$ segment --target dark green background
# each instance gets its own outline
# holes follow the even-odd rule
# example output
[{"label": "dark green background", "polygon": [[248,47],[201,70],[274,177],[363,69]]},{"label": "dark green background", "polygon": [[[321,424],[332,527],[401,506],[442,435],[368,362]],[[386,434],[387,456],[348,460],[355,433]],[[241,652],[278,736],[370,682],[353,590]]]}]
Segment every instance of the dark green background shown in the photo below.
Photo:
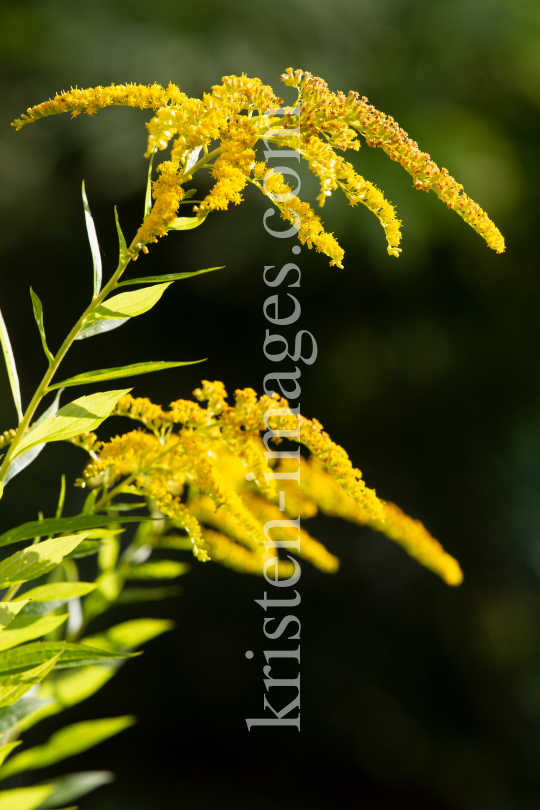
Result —
[{"label": "dark green background", "polygon": [[[292,101],[278,77],[289,65],[325,77],[333,90],[356,90],[397,120],[494,218],[507,239],[507,253],[500,257],[433,195],[417,194],[404,170],[365,144],[353,161],[359,171],[382,187],[403,220],[403,253],[399,261],[386,255],[383,232],[367,210],[352,209],[335,195],[324,210],[324,220],[346,249],[345,270],[329,268],[325,256],[302,250],[301,326],[316,334],[320,358],[302,373],[302,412],[320,419],[380,494],[421,519],[464,566],[465,583],[451,590],[384,537],[322,518],[313,529],[344,562],[335,577],[302,568],[302,731],[246,730],[244,718],[262,712],[262,610],[254,602],[264,585],[213,565],[194,565],[180,600],[115,612],[118,620],[150,614],[177,619],[177,630],[157,640],[94,698],[61,716],[63,721],[135,712],[140,724],[91,752],[50,771],[112,768],[119,780],[79,801],[83,810],[178,808],[311,808],[533,810],[540,799],[540,503],[540,390],[538,368],[540,273],[538,266],[538,128],[540,121],[540,5],[534,0],[280,0],[265,4],[241,2],[0,0],[0,301],[12,338],[26,402],[45,367],[27,293],[31,283],[43,300],[50,343],[55,349],[89,298],[92,272],[79,194],[84,176],[109,275],[115,265],[114,203],[129,237],[140,219],[146,170],[144,112],[114,108],[93,117],[47,119],[17,133],[8,124],[29,106],[65,89],[117,82],[175,82],[190,95],[199,95],[229,73],[258,76]],[[137,262],[137,276],[226,264],[226,271],[175,284],[155,310],[114,333],[77,344],[65,366],[66,374],[143,360],[210,359],[203,365],[133,380],[136,394],[164,403],[188,395],[202,377],[223,380],[230,391],[247,385],[260,390],[269,366],[263,355],[263,266],[290,262],[292,241],[272,239],[261,226],[267,202],[252,189],[241,207],[212,216],[198,232],[170,235]],[[0,509],[1,531],[54,509],[62,468],[74,481],[84,460],[73,447],[54,446],[8,487]],[[14,414],[2,369],[1,430],[14,425]],[[59,725],[57,718],[35,728],[26,738],[36,745]],[[69,487],[68,511],[79,509],[81,492]],[[305,176],[303,196],[314,198],[314,184]]]}]

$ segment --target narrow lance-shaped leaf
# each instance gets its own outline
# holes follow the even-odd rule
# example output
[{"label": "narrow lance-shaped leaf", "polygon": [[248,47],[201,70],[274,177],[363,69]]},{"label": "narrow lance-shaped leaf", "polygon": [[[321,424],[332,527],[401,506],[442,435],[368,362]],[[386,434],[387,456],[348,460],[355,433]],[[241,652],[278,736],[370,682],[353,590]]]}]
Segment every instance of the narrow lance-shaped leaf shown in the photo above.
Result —
[{"label": "narrow lance-shaped leaf", "polygon": [[52,785],[33,786],[32,787],[20,788],[4,791],[0,791],[0,810],[34,810],[42,806],[42,803],[52,791],[54,789]]},{"label": "narrow lance-shaped leaf", "polygon": [[203,360],[196,361],[170,362],[161,361],[149,362],[142,362],[122,367],[98,370],[84,373],[68,379],[56,385],[51,386],[48,390],[50,391],[58,387],[63,387],[100,382],[125,377],[136,376],[152,372],[203,362]]},{"label": "narrow lance-shaped leaf", "polygon": [[218,267],[213,267],[191,272],[178,273],[165,275],[144,277],[124,281],[119,283],[118,286],[126,286],[142,284],[166,282],[171,282],[214,271],[220,269],[224,269],[225,265]]},{"label": "narrow lance-shaped leaf", "polygon": [[41,698],[25,698],[23,697],[11,706],[0,711],[0,734],[2,734],[29,714],[44,706],[53,702],[53,699]]},{"label": "narrow lance-shaped leaf", "polygon": [[207,214],[201,217],[181,217],[174,219],[170,225],[168,226],[168,230],[186,230],[193,229],[198,227],[206,220]]},{"label": "narrow lance-shaped leaf", "polygon": [[42,423],[31,428],[23,438],[15,453],[15,457],[34,446],[43,442],[66,440],[80,434],[94,430],[107,418],[120,398],[132,389],[124,389],[98,393],[88,396],[79,398],[60,409],[56,415],[45,419]]},{"label": "narrow lance-shaped leaf", "polygon": [[19,601],[4,602],[0,602],[0,631],[9,625],[15,618],[15,617],[19,612],[29,601],[28,597],[20,597]]},{"label": "narrow lance-shaped leaf", "polygon": [[56,582],[35,587],[21,595],[17,594],[14,598],[12,602],[6,603],[0,603],[0,609],[5,604],[12,606],[20,605],[23,600],[48,601],[52,601],[69,599],[84,596],[96,588],[96,583],[78,582]]},{"label": "narrow lance-shaped leaf", "polygon": [[[32,463],[39,455],[45,446],[45,442],[36,445],[29,450],[19,455],[11,462],[4,480],[5,485],[16,475]],[[57,413],[59,405],[62,388],[57,393],[53,402],[49,407],[36,422],[35,426],[39,425],[47,419]]]},{"label": "narrow lance-shaped leaf", "polygon": [[[79,516],[59,518],[47,518],[42,520],[27,522],[0,535],[0,547],[17,542],[51,534],[72,533],[88,529],[96,529],[100,527],[118,523],[119,519],[115,517],[91,515],[79,515]],[[122,518],[121,522],[139,522],[153,519],[148,517],[140,517],[131,516]]]},{"label": "narrow lance-shaped leaf", "polygon": [[150,158],[148,174],[146,191],[145,195],[144,212],[144,217],[146,218],[150,212],[152,207],[152,169],[154,157],[157,149],[154,149]]},{"label": "narrow lance-shaped leaf", "polygon": [[119,242],[119,264],[123,266],[126,262],[127,256],[127,247],[125,239],[120,224],[118,215],[117,208],[116,205],[114,209],[115,213],[115,220],[116,226]]},{"label": "narrow lance-shaped leaf", "polygon": [[79,534],[56,538],[26,548],[3,560],[0,564],[0,587],[6,587],[21,581],[29,581],[47,573],[58,565],[67,554],[71,551],[87,536],[85,532]]},{"label": "narrow lance-shaped leaf", "polygon": [[19,421],[21,421],[23,416],[19,381],[14,357],[6,325],[0,310],[0,342],[2,346],[6,367],[14,401]]},{"label": "narrow lance-shaped leaf", "polygon": [[132,580],[137,579],[141,580],[168,579],[176,578],[186,573],[190,570],[189,564],[171,560],[157,560],[144,563],[130,567],[126,573],[126,578]]},{"label": "narrow lance-shaped leaf", "polygon": [[168,620],[147,618],[127,621],[108,629],[101,634],[85,638],[82,643],[99,648],[119,650],[133,649],[165,632],[172,630],[175,626],[173,621]]},{"label": "narrow lance-shaped leaf", "polygon": [[43,307],[41,301],[37,295],[33,290],[30,286],[30,291],[34,316],[39,330],[43,348],[50,366],[53,362],[54,358],[48,347],[45,333],[43,317]]},{"label": "narrow lance-shaped leaf", "polygon": [[45,635],[55,630],[67,620],[68,614],[65,613],[61,615],[31,616],[23,616],[19,615],[4,631],[0,633],[0,651],[5,651],[28,641],[32,641]]},{"label": "narrow lance-shaped leaf", "polygon": [[85,190],[85,185],[83,180],[82,187],[82,196],[86,225],[93,263],[94,285],[94,297],[96,297],[101,289],[102,275],[102,266],[101,257],[94,220],[91,214]]},{"label": "narrow lance-shaped leaf", "polygon": [[63,806],[67,803],[77,799],[89,793],[102,785],[108,784],[114,781],[114,773],[107,771],[88,771],[69,774],[59,777],[49,783],[53,785],[54,790],[45,801],[40,806],[40,810],[48,810],[52,808]]},{"label": "narrow lance-shaped leaf", "polygon": [[171,282],[168,282],[139,290],[119,294],[111,298],[106,300],[94,310],[91,316],[92,320],[104,318],[106,319],[113,318],[113,319],[138,316],[150,310],[159,300]]},{"label": "narrow lance-shaped leaf", "polygon": [[0,677],[0,708],[4,708],[12,705],[35,685],[40,683],[57,662],[62,652],[60,652],[37,666],[15,675],[9,675]]},{"label": "narrow lance-shaped leaf", "polygon": [[128,318],[122,318],[97,320],[91,321],[84,326],[75,339],[76,340],[81,340],[116,329],[128,322],[131,318],[127,317]]},{"label": "narrow lance-shaped leaf", "polygon": [[127,658],[138,657],[140,653],[122,653],[93,648],[91,646],[70,642],[59,641],[55,642],[45,641],[41,642],[34,642],[0,653],[0,680],[27,672],[55,657],[54,669],[67,669],[98,664],[107,664]]},{"label": "narrow lance-shaped leaf", "polygon": [[29,749],[13,757],[0,770],[0,780],[24,770],[41,768],[49,766],[66,758],[82,752],[113,736],[134,724],[135,718],[128,716],[80,722],[66,727],[57,732],[43,745]]}]

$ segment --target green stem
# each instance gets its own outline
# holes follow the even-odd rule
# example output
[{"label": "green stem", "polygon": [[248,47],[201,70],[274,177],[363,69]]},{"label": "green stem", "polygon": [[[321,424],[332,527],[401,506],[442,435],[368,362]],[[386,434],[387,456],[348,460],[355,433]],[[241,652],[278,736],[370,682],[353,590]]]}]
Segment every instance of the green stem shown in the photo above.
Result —
[{"label": "green stem", "polygon": [[2,600],[3,602],[7,602],[11,601],[16,594],[20,588],[23,582],[18,582],[11,586],[5,595]]}]

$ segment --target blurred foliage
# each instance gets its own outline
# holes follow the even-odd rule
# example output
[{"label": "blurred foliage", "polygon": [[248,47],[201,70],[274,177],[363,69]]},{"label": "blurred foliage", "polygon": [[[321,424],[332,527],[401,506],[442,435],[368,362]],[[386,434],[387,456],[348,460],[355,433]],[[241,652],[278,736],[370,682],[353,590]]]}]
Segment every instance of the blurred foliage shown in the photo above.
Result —
[{"label": "blurred foliage", "polygon": [[[132,674],[109,683],[91,704],[96,716],[131,711],[135,694],[141,722],[121,746],[106,742],[83,767],[112,767],[120,781],[81,800],[81,808],[105,810],[179,804],[201,807],[329,807],[532,810],[539,801],[540,620],[540,382],[535,360],[540,342],[536,149],[540,110],[540,6],[532,0],[358,0],[294,0],[261,6],[235,0],[200,2],[100,0],[3,0],[0,10],[0,300],[21,368],[23,399],[43,369],[39,334],[28,330],[31,283],[44,302],[49,342],[55,347],[72,324],[61,315],[63,301],[75,312],[90,292],[91,256],[84,268],[72,260],[87,251],[79,191],[84,176],[100,236],[106,275],[115,263],[114,203],[127,235],[140,219],[140,196],[146,180],[141,112],[116,109],[73,122],[60,118],[16,134],[8,123],[31,105],[65,88],[119,82],[175,82],[192,96],[229,74],[244,72],[271,84],[287,66],[301,67],[327,79],[332,90],[357,90],[394,117],[438,163],[446,166],[496,221],[507,239],[507,254],[494,256],[465,224],[428,195],[413,194],[408,176],[379,152],[362,147],[354,166],[382,186],[404,221],[403,255],[396,261],[385,254],[383,233],[367,212],[349,209],[336,196],[325,207],[325,221],[346,249],[345,271],[330,270],[324,257],[301,252],[303,325],[319,342],[319,360],[303,378],[302,413],[318,417],[382,495],[421,519],[463,565],[466,581],[456,593],[413,565],[398,548],[355,527],[332,531],[322,517],[315,532],[344,563],[335,578],[306,571],[303,577],[303,731],[295,737],[247,733],[243,718],[262,708],[261,654],[246,662],[245,649],[262,650],[261,584],[211,566],[197,567],[174,611],[179,628],[130,665]],[[185,271],[225,263],[227,270],[186,281],[147,322],[156,342],[143,355],[175,359],[179,350],[209,359],[205,366],[166,371],[137,385],[134,393],[164,403],[187,396],[202,377],[225,380],[229,389],[259,385],[265,373],[262,266],[290,261],[290,246],[268,236],[261,225],[265,204],[251,193],[252,204],[208,220],[207,230],[171,236],[140,260],[141,275]],[[1,510],[2,531],[36,516],[26,512],[27,492],[46,473],[39,509],[52,514],[62,468],[79,476],[82,458],[74,447],[45,452],[27,474],[13,480],[11,504]],[[142,346],[128,324],[122,335],[110,340],[104,366],[123,365]],[[70,375],[89,367],[94,348],[81,343],[64,370]],[[66,515],[79,508],[79,494],[69,486]],[[176,674],[169,681],[157,666],[162,659]],[[12,427],[13,414],[1,412],[1,429]],[[58,287],[50,291],[46,277],[54,272]],[[167,608],[156,607],[155,616],[169,619]],[[82,719],[73,707],[70,722]]]}]

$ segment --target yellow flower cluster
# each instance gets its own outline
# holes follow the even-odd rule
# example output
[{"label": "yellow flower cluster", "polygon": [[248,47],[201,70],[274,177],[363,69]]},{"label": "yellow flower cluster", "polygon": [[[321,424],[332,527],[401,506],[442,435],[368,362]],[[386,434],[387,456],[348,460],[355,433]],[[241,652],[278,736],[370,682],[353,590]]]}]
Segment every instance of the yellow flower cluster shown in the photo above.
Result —
[{"label": "yellow flower cluster", "polygon": [[332,93],[324,81],[310,74],[289,69],[283,77],[284,82],[299,89],[299,99],[306,124],[304,132],[322,133],[335,145],[342,144],[339,148],[351,147],[357,149],[359,145],[354,141],[354,129],[362,134],[369,146],[381,148],[393,160],[401,164],[414,180],[414,186],[417,190],[432,191],[450,208],[454,210],[477,232],[484,238],[489,247],[501,254],[505,249],[503,236],[480,206],[463,193],[463,186],[456,181],[445,168],[440,169],[427,153],[421,151],[394,119],[375,109],[365,97],[359,98],[359,94],[351,91],[346,97],[343,93]]},{"label": "yellow flower cluster", "polygon": [[[208,407],[189,400],[177,400],[167,411],[145,399],[136,399],[128,395],[121,398],[114,413],[141,422],[145,427],[101,443],[90,433],[77,438],[78,445],[88,450],[92,458],[85,470],[81,486],[102,487],[111,494],[128,491],[146,498],[154,514],[156,509],[169,520],[169,526],[185,530],[194,553],[201,560],[212,559],[240,571],[261,574],[266,561],[274,555],[265,552],[265,523],[284,518],[275,484],[266,483],[267,473],[300,471],[299,482],[284,478],[278,487],[285,495],[285,513],[294,520],[311,518],[318,511],[376,529],[401,545],[410,555],[454,586],[463,578],[458,564],[419,522],[403,514],[396,506],[381,500],[363,482],[360,471],[354,468],[345,450],[331,440],[318,421],[290,413],[287,401],[276,395],[258,397],[251,388],[236,391],[234,405],[229,404],[223,383],[204,381],[193,395]],[[340,561],[302,527],[300,531],[300,555],[324,572],[336,571]],[[266,449],[287,439],[301,443],[310,451],[310,459],[282,458],[278,464],[265,458],[261,432],[266,434]],[[275,526],[271,535],[279,542],[299,540],[295,528]],[[282,577],[293,573],[286,560],[279,565]],[[163,535],[156,532],[156,545]]]},{"label": "yellow flower cluster", "polygon": [[211,169],[215,184],[205,199],[194,211],[201,218],[216,210],[227,210],[229,203],[240,204],[245,185],[251,181],[273,200],[283,218],[297,228],[300,242],[328,255],[331,265],[342,267],[343,251],[332,234],[327,233],[310,206],[294,195],[280,173],[268,172],[267,163],[256,163],[256,143],[261,140],[298,151],[320,182],[321,191],[317,199],[321,207],[334,190],[342,189],[351,205],[362,204],[378,217],[385,233],[389,255],[397,257],[400,252],[400,222],[393,207],[376,187],[358,174],[335,150],[359,150],[358,132],[373,146],[379,146],[413,176],[415,189],[431,190],[480,234],[492,249],[504,252],[504,238],[484,211],[463,192],[463,188],[445,169],[441,169],[407,135],[393,119],[378,111],[356,93],[332,93],[325,82],[309,73],[289,68],[281,79],[298,91],[296,106],[282,109],[283,117],[276,114],[283,101],[257,78],[227,76],[200,99],[188,97],[172,84],[167,87],[132,84],[72,90],[31,108],[12,124],[18,129],[42,117],[64,112],[93,114],[104,107],[118,105],[155,109],[155,115],[148,124],[148,156],[170,147],[170,159],[157,167],[158,178],[153,184],[154,206],[140,227],[129,249],[132,260],[150,243],[167,234],[194,173],[203,168]]}]

